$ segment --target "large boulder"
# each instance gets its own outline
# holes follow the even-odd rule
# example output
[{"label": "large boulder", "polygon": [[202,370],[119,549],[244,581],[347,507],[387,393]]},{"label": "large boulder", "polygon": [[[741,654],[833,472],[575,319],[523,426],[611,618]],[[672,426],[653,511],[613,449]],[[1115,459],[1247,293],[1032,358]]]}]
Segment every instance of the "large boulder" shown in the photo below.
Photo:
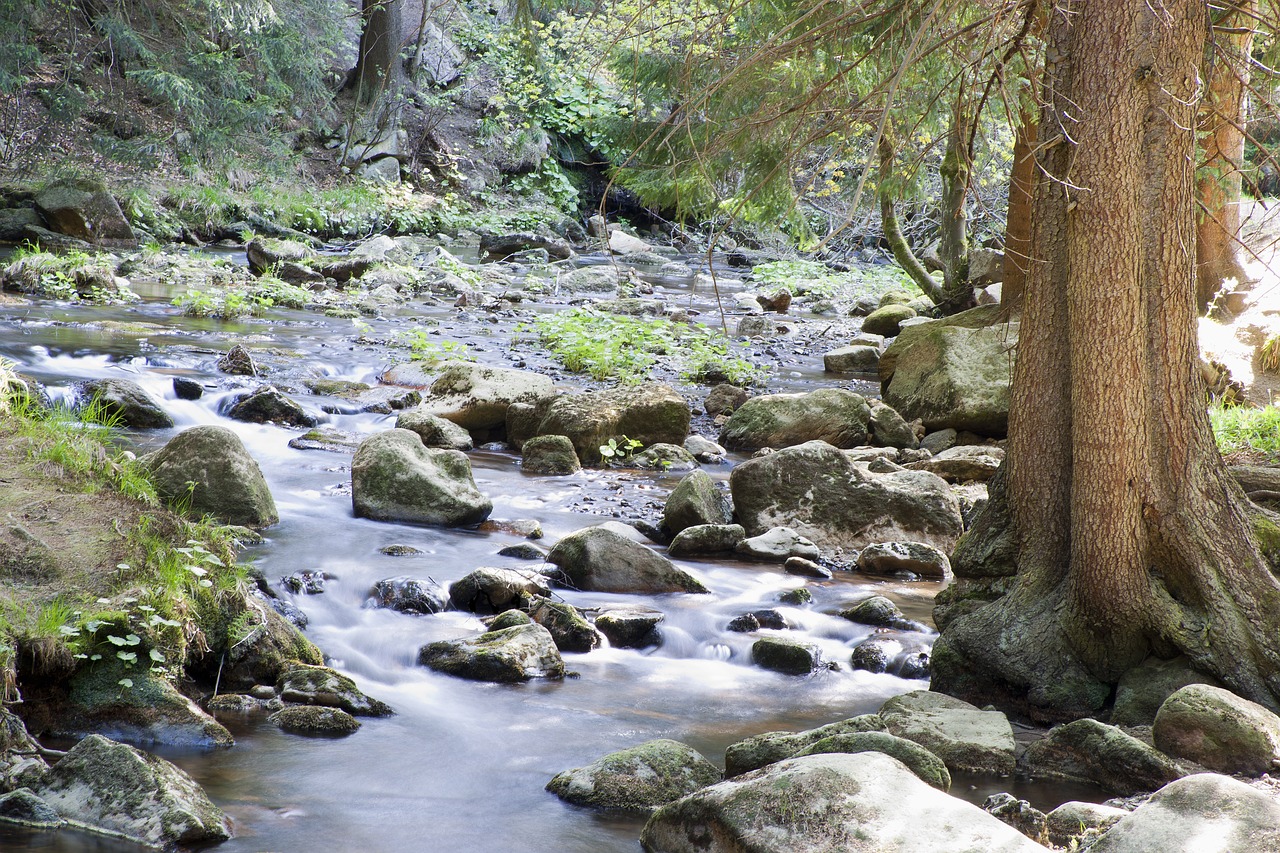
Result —
[{"label": "large boulder", "polygon": [[231,837],[231,828],[223,812],[209,800],[202,788],[182,770],[163,759],[92,734],[79,742],[41,779],[33,792],[65,818],[156,848],[223,840]]},{"label": "large boulder", "polygon": [[551,378],[529,371],[490,367],[469,362],[451,361],[444,363],[416,411],[445,418],[469,430],[490,430],[504,427],[508,408],[514,403],[535,404],[554,395]]},{"label": "large boulder", "polygon": [[1225,689],[1204,684],[1192,684],[1179,689],[1165,700],[1156,716],[1152,732],[1155,744],[1163,751],[1176,757],[1190,759],[1212,770],[1232,774],[1258,775],[1272,770],[1280,760],[1280,717],[1258,704],[1240,697]]},{"label": "large boulder", "polygon": [[445,610],[449,602],[449,596],[434,580],[400,576],[377,581],[370,593],[367,604],[374,607],[390,609],[398,612],[412,614],[433,614]]},{"label": "large boulder", "polygon": [[558,602],[546,597],[532,599],[527,609],[528,615],[533,622],[547,629],[551,635],[556,646],[562,652],[586,653],[600,645],[601,636],[579,610],[566,602]]},{"label": "large boulder", "polygon": [[658,739],[605,755],[591,764],[558,774],[546,785],[546,790],[575,805],[603,809],[646,813],[721,780],[720,771],[693,748],[674,740]]},{"label": "large boulder", "polygon": [[99,407],[103,415],[118,422],[120,426],[143,429],[172,427],[175,423],[159,403],[138,384],[130,380],[115,378],[87,381],[78,388],[84,400],[91,401]]},{"label": "large boulder", "polygon": [[1141,806],[1119,821],[1089,849],[1090,853],[1204,853],[1208,851],[1245,851],[1271,853],[1280,849],[1280,803],[1269,793],[1255,789],[1235,779],[1210,773],[1188,776],[1166,785]]},{"label": "large boulder", "polygon": [[298,263],[309,260],[317,256],[316,251],[306,244],[301,242],[264,236],[255,236],[246,247],[246,257],[250,270],[256,274],[260,275],[286,263]]},{"label": "large boulder", "polygon": [[1113,794],[1124,796],[1153,791],[1183,775],[1169,758],[1150,746],[1115,727],[1085,718],[1053,728],[1044,738],[1029,745],[1018,761],[1019,770],[1033,778],[1056,778],[1093,783]]},{"label": "large boulder", "polygon": [[655,609],[636,605],[617,605],[601,609],[595,620],[595,627],[606,636],[612,646],[622,648],[642,648],[659,644],[661,639],[657,627],[665,618],[665,614]]},{"label": "large boulder", "polygon": [[37,193],[34,200],[36,210],[53,231],[94,244],[111,248],[132,249],[137,247],[137,238],[116,200],[98,180],[70,178],[58,181]]},{"label": "large boulder", "polygon": [[326,666],[297,665],[290,668],[282,674],[276,685],[280,698],[285,702],[312,706],[335,707],[355,716],[385,717],[395,713],[388,705],[363,693],[350,678]]},{"label": "large boulder", "polygon": [[467,456],[459,451],[425,447],[417,433],[402,429],[393,429],[375,435],[362,442],[352,460],[352,498],[355,515],[379,520],[400,521],[451,526],[476,524],[488,518],[493,503],[476,488]]},{"label": "large boulder", "polygon": [[799,732],[770,732],[750,737],[730,745],[725,752],[726,777],[736,776],[794,756],[807,747],[825,739],[841,735],[884,730],[884,722],[877,714],[866,714],[839,721],[813,729]]},{"label": "large boulder", "polygon": [[995,321],[996,315],[988,308],[978,308],[944,320],[907,329],[885,352],[879,365],[885,401],[909,420],[919,418],[930,431],[951,428],[999,437],[1007,432],[1010,385],[1018,324],[973,325]]},{"label": "large boulder", "polygon": [[886,700],[879,712],[887,731],[920,744],[943,760],[950,770],[1007,775],[1015,768],[1015,745],[1011,726],[1006,716],[998,711],[983,711],[970,704],[943,694],[927,691],[915,691]]},{"label": "large boulder", "polygon": [[563,537],[548,555],[547,560],[558,567],[557,582],[573,589],[603,592],[652,594],[677,592],[704,593],[708,591],[702,583],[673,564],[670,560],[647,547],[605,527],[597,526],[580,530]]},{"label": "large boulder", "polygon": [[267,720],[284,731],[307,736],[331,737],[351,735],[362,726],[352,715],[338,708],[306,705],[287,706],[272,714]]},{"label": "large boulder", "polygon": [[640,844],[649,853],[847,853],[854,850],[881,853],[1042,853],[1045,849],[972,804],[953,798],[923,782],[898,760],[876,751],[853,754],[823,754],[790,759],[707,788],[657,810],[643,830]]},{"label": "large boulder", "polygon": [[470,433],[463,427],[451,421],[416,407],[401,412],[396,419],[395,428],[409,430],[418,434],[425,446],[466,451],[473,449],[474,443]]},{"label": "large boulder", "polygon": [[500,613],[510,608],[523,606],[532,596],[546,596],[550,592],[545,583],[545,578],[534,572],[500,568],[480,567],[449,586],[449,598],[454,607],[460,610],[478,613]]},{"label": "large boulder", "polygon": [[418,663],[440,672],[471,680],[498,682],[519,682],[537,678],[562,678],[565,674],[564,663],[549,631],[540,625],[527,623],[490,631],[473,638],[433,642],[419,649]]},{"label": "large boulder", "polygon": [[1161,706],[1167,698],[1181,688],[1191,684],[1206,684],[1221,686],[1216,679],[1194,671],[1185,656],[1166,660],[1152,658],[1126,672],[1117,684],[1115,701],[1109,721],[1116,726],[1147,726],[1152,725]]},{"label": "large boulder", "polygon": [[233,419],[253,423],[265,424],[269,423],[299,427],[312,427],[319,423],[318,417],[304,409],[301,405],[278,389],[272,386],[261,386],[250,392],[235,396],[225,408],[225,415]]},{"label": "large boulder", "polygon": [[741,525],[731,524],[701,524],[686,528],[673,537],[668,547],[668,554],[674,558],[695,557],[732,552],[745,540],[745,533]]},{"label": "large boulder", "polygon": [[525,232],[517,232],[505,234],[485,234],[481,236],[479,249],[482,255],[488,260],[499,260],[524,251],[541,249],[546,251],[549,257],[555,260],[564,260],[570,258],[573,253],[567,241],[562,238]]},{"label": "large boulder", "polygon": [[168,502],[179,504],[195,516],[211,515],[225,524],[259,528],[275,524],[279,519],[275,503],[259,467],[236,434],[223,426],[203,425],[187,429],[175,436],[161,449],[143,458],[159,495]]},{"label": "large boulder", "polygon": [[667,533],[674,535],[690,527],[702,525],[724,525],[732,522],[732,508],[728,497],[705,471],[698,470],[687,475],[673,489],[664,506],[662,524]]},{"label": "large boulder", "polygon": [[537,435],[559,434],[569,437],[582,462],[589,464],[597,463],[602,459],[599,448],[613,438],[625,436],[646,446],[659,443],[681,445],[688,434],[692,413],[683,398],[669,386],[658,383],[645,383],[585,393],[560,396],[551,402],[537,428]]},{"label": "large boulder", "polygon": [[730,483],[737,519],[752,537],[777,526],[789,526],[824,549],[859,549],[873,543],[897,540],[917,541],[949,552],[962,531],[962,521],[957,500],[943,480],[928,472],[902,471],[878,475],[869,473],[827,442],[813,441],[745,462],[732,471]]},{"label": "large boulder", "polygon": [[[47,736],[77,738],[91,733],[148,747],[156,745],[205,748],[230,746],[235,742],[230,732],[163,678],[153,675],[144,667],[127,667],[112,655],[93,665],[79,668],[69,680],[65,700],[55,703],[42,703],[28,708],[28,726],[36,733]],[[142,645],[133,647],[135,655]]]},{"label": "large boulder", "polygon": [[523,442],[521,448],[522,459],[521,466],[526,473],[552,475],[568,475],[579,471],[581,467],[576,451],[572,443],[566,436],[558,435],[535,436]]},{"label": "large boulder", "polygon": [[862,396],[843,389],[822,389],[814,392],[766,395],[750,398],[734,411],[720,433],[719,442],[729,449],[784,448],[820,439],[838,448],[851,448],[867,443],[870,408]]}]

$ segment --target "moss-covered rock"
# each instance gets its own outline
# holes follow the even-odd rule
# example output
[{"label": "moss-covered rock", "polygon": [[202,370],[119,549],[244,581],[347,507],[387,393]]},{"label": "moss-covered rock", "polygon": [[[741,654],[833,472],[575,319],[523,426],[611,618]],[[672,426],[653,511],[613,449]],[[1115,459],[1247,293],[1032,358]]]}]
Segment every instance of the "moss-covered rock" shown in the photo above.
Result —
[{"label": "moss-covered rock", "polygon": [[426,448],[416,433],[400,428],[374,435],[363,441],[352,460],[352,501],[356,516],[389,521],[401,521],[450,526],[475,524],[485,520],[492,510],[492,502],[477,490],[468,458],[460,451]]},{"label": "moss-covered rock", "polygon": [[879,711],[888,732],[918,743],[942,759],[950,770],[1006,775],[1014,769],[1015,744],[1011,725],[1005,715],[998,711],[983,711],[963,701],[933,691],[916,691],[888,699]]},{"label": "moss-covered rock", "polygon": [[297,705],[286,707],[274,713],[268,718],[270,722],[285,731],[297,734],[312,736],[343,736],[355,733],[362,724],[350,714],[338,708],[319,706]]},{"label": "moss-covered rock", "polygon": [[745,532],[741,525],[731,524],[703,524],[684,528],[673,538],[668,548],[668,553],[671,557],[682,558],[729,553],[733,552],[745,538]]},{"label": "moss-covered rock", "polygon": [[597,647],[601,639],[600,635],[579,610],[565,602],[559,602],[543,597],[533,598],[528,607],[528,613],[531,619],[549,631],[558,649],[563,652],[588,652]]},{"label": "moss-covered rock", "polygon": [[565,395],[556,398],[549,404],[537,430],[538,435],[567,435],[584,464],[597,464],[601,459],[599,448],[610,440],[625,436],[646,446],[661,443],[681,445],[688,434],[691,415],[688,405],[674,389],[659,383],[644,383],[636,385],[626,385],[588,393]]},{"label": "moss-covered rock", "polygon": [[48,830],[60,828],[66,822],[55,809],[27,788],[21,787],[0,797],[0,822],[8,823]]},{"label": "moss-covered rock", "polygon": [[546,585],[544,577],[534,572],[509,569],[480,567],[449,586],[449,599],[456,609],[483,614],[499,613],[514,607],[521,607],[531,596],[547,596],[550,591]]},{"label": "moss-covered rock", "polygon": [[166,760],[92,734],[79,742],[44,776],[33,792],[66,818],[92,829],[109,832],[154,847],[224,840],[232,836],[228,819],[190,776]]},{"label": "moss-covered rock", "polygon": [[927,785],[898,760],[876,751],[851,754],[822,754],[790,759],[709,787],[658,809],[643,830],[640,843],[647,853],[846,853],[854,850],[929,853],[1041,853],[1045,849],[982,810]]},{"label": "moss-covered rock", "polygon": [[90,733],[145,746],[229,747],[235,742],[230,732],[162,677],[152,674],[145,665],[129,667],[112,656],[81,667],[69,679],[66,694],[51,702],[32,703],[24,712],[31,730],[48,736],[82,737]]},{"label": "moss-covered rock", "polygon": [[798,732],[770,732],[754,736],[730,745],[725,752],[726,776],[736,776],[791,757],[801,750],[824,739],[841,735],[884,730],[884,722],[877,714],[867,714],[839,721],[809,730]]},{"label": "moss-covered rock", "polygon": [[328,667],[300,665],[289,668],[281,677],[276,686],[281,699],[289,703],[339,708],[352,715],[380,717],[390,715],[394,713],[388,705],[363,693],[350,678],[339,673]]},{"label": "moss-covered rock", "polygon": [[820,439],[838,448],[851,448],[867,443],[870,408],[862,396],[843,389],[822,389],[806,393],[764,395],[749,399],[736,409],[720,433],[719,442],[729,449],[784,448]]},{"label": "moss-covered rock", "polygon": [[108,248],[131,249],[138,247],[136,235],[116,200],[97,178],[80,177],[60,179],[37,193],[34,200],[36,210],[54,232]]},{"label": "moss-covered rock", "polygon": [[905,304],[887,304],[875,310],[864,319],[862,327],[862,332],[889,337],[898,336],[903,321],[916,317],[917,313],[915,309]]},{"label": "moss-covered rock", "polygon": [[319,422],[318,417],[307,411],[298,403],[278,389],[272,386],[263,385],[250,392],[236,396],[224,408],[222,413],[233,419],[251,423],[266,424],[275,424],[297,427],[315,427]]},{"label": "moss-covered rock", "polygon": [[790,675],[800,675],[807,674],[817,669],[821,664],[820,656],[816,647],[798,642],[771,637],[767,637],[758,640],[753,644],[751,652],[752,661],[762,668]]},{"label": "moss-covered rock", "polygon": [[558,567],[557,582],[574,589],[622,593],[658,593],[677,592],[704,593],[708,591],[701,582],[673,564],[670,560],[641,544],[603,527],[589,527],[564,536],[549,553],[547,559]]},{"label": "moss-covered rock", "polygon": [[682,446],[664,443],[659,443],[650,446],[640,453],[636,454],[628,463],[632,467],[664,471],[673,471],[692,470],[698,468],[698,463],[692,454]]},{"label": "moss-covered rock", "polygon": [[813,441],[753,459],[736,466],[731,475],[730,484],[737,519],[751,537],[775,527],[786,525],[824,549],[860,549],[874,543],[896,540],[918,541],[948,552],[963,530],[958,502],[944,481],[927,472],[905,471],[871,475],[839,450],[826,442]]},{"label": "moss-covered rock", "polygon": [[1084,718],[1054,728],[1043,738],[1029,745],[1018,761],[1018,769],[1031,778],[1054,778],[1090,782],[1116,795],[1125,796],[1153,791],[1183,775],[1172,760],[1147,744],[1116,728],[1088,718]]},{"label": "moss-covered rock", "polygon": [[530,438],[524,442],[521,448],[522,456],[522,469],[529,473],[551,475],[567,475],[578,471],[582,468],[572,442],[564,435],[546,435]]},{"label": "moss-covered rock", "polygon": [[1193,684],[1178,689],[1160,706],[1151,732],[1158,748],[1171,755],[1192,760],[1210,769],[1225,773],[1256,775],[1268,772],[1280,763],[1280,717],[1264,707],[1219,687],[1202,684]]},{"label": "moss-covered rock", "polygon": [[885,401],[907,419],[921,419],[928,431],[952,428],[1000,438],[1006,433],[1014,349],[1017,339],[1018,323],[969,328],[957,316],[948,320],[913,328],[892,344],[881,358],[880,369]]},{"label": "moss-covered rock", "polygon": [[490,631],[474,638],[432,642],[419,650],[418,663],[440,672],[472,680],[499,682],[521,682],[536,678],[562,678],[565,674],[564,663],[550,633],[539,624],[525,624]]},{"label": "moss-covered rock", "polygon": [[658,739],[605,755],[589,765],[560,773],[547,784],[546,789],[566,801],[576,805],[600,809],[647,813],[658,807],[721,780],[720,771],[693,748],[673,740]]},{"label": "moss-covered rock", "polygon": [[1121,678],[1116,688],[1115,700],[1109,722],[1117,726],[1148,726],[1152,725],[1161,706],[1169,697],[1183,687],[1193,684],[1206,684],[1217,687],[1222,686],[1217,680],[1194,670],[1185,655],[1168,660],[1150,658],[1142,664],[1127,671]]},{"label": "moss-covered rock", "polygon": [[449,420],[419,408],[414,408],[401,412],[396,419],[395,428],[409,430],[417,433],[425,446],[431,448],[441,448],[465,451],[473,449],[474,443],[470,433],[463,427]]},{"label": "moss-covered rock", "polygon": [[504,427],[508,408],[515,403],[534,404],[553,396],[553,381],[547,376],[529,371],[493,367],[460,361],[448,361],[439,367],[438,371],[416,412],[442,417],[469,430],[491,430]]},{"label": "moss-covered rock", "polygon": [[158,493],[165,501],[178,504],[194,515],[208,514],[227,524],[259,528],[278,523],[276,506],[260,469],[236,434],[227,428],[215,425],[204,425],[187,429],[175,436],[161,449],[145,457],[143,461],[149,470]]},{"label": "moss-covered rock", "polygon": [[673,536],[689,527],[709,524],[724,525],[732,522],[732,508],[728,496],[705,471],[697,470],[682,478],[670,494],[664,506],[662,523],[665,530]]},{"label": "moss-covered rock", "polygon": [[924,782],[937,789],[946,792],[950,789],[951,777],[943,761],[923,747],[911,741],[880,731],[841,734],[826,737],[799,750],[792,757],[830,753],[880,752],[899,760]]},{"label": "moss-covered rock", "polygon": [[127,379],[110,378],[84,382],[78,388],[81,404],[95,402],[106,416],[116,420],[122,426],[141,429],[168,428],[174,426],[174,421],[157,401],[137,383]]}]

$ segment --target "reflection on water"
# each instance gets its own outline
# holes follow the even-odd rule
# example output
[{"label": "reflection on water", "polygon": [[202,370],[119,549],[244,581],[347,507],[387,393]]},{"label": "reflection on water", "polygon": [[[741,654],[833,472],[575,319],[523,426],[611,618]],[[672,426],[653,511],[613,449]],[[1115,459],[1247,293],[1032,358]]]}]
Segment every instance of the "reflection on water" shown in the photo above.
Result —
[{"label": "reflection on water", "polygon": [[[256,346],[270,378],[317,412],[328,401],[307,395],[303,379],[324,376],[372,383],[393,357],[383,350],[357,344],[357,324],[299,311],[276,311],[269,320],[226,323],[180,317],[163,285],[145,284],[137,306],[104,308],[37,303],[0,312],[0,353],[62,395],[81,379],[126,375],[160,398],[179,426],[218,422],[235,430],[259,462],[275,496],[282,522],[248,555],[273,580],[298,570],[322,570],[333,577],[322,594],[294,599],[310,617],[309,635],[339,667],[398,712],[389,719],[367,720],[356,736],[320,741],[282,733],[257,716],[227,721],[239,743],[228,752],[166,754],[195,776],[234,820],[238,836],[220,851],[563,851],[571,853],[636,850],[640,819],[599,815],[563,804],[542,789],[552,775],[616,749],[660,736],[686,741],[717,762],[735,740],[764,731],[800,729],[875,710],[887,697],[926,685],[849,669],[849,649],[871,631],[832,614],[874,591],[892,596],[914,620],[927,621],[936,584],[873,582],[855,574],[809,584],[815,604],[802,608],[779,606],[777,595],[802,583],[773,566],[719,562],[684,562],[713,592],[702,596],[632,596],[563,592],[578,607],[624,602],[653,606],[666,613],[663,646],[645,651],[606,649],[565,658],[577,676],[558,683],[491,685],[450,678],[414,665],[420,645],[479,632],[482,623],[465,613],[418,617],[363,606],[374,582],[395,575],[429,576],[446,584],[483,565],[521,565],[495,554],[518,537],[373,522],[351,517],[348,454],[292,450],[290,430],[228,421],[217,413],[226,396],[259,381],[221,375],[213,364],[234,340]],[[525,477],[509,453],[473,453],[477,485],[494,500],[494,518],[535,518],[550,541],[601,518],[574,510],[588,499],[626,516],[632,507],[659,506],[678,477],[595,471],[568,477]],[[786,634],[815,644],[842,668],[798,679],[752,668],[748,649],[755,637],[723,630],[733,615],[777,606],[794,628]],[[479,360],[506,365],[517,359],[575,385],[539,353],[514,340],[515,316],[448,327]],[[0,849],[124,853],[134,846],[77,834],[0,830]],[[424,320],[451,321],[454,308],[411,303],[387,320],[370,321],[382,336]],[[333,426],[362,436],[391,427],[394,416],[371,414],[325,415]],[[687,282],[657,280],[658,296],[714,312],[705,295],[691,293]],[[177,401],[171,387],[174,374],[195,378],[212,390],[199,401]],[[1018,788],[1044,807],[1075,794],[1063,786]],[[781,384],[806,389],[822,373],[819,354]],[[421,555],[391,558],[378,552],[389,543],[414,546]],[[142,449],[160,445],[173,431],[137,438]],[[957,792],[966,796],[976,781],[957,781]],[[733,462],[710,471],[725,479]]]}]

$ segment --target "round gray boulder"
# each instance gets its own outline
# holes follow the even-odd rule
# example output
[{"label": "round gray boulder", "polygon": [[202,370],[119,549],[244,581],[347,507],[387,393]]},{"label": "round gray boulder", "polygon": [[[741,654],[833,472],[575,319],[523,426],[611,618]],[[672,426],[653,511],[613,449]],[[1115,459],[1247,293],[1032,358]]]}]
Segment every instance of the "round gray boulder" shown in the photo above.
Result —
[{"label": "round gray boulder", "polygon": [[645,593],[649,594],[675,592],[704,593],[708,591],[701,582],[677,567],[669,559],[644,546],[604,527],[589,527],[564,536],[549,553],[547,559],[558,567],[557,582],[574,589],[621,593]]},{"label": "round gray boulder", "polygon": [[260,528],[275,524],[279,519],[274,501],[259,467],[236,434],[225,427],[213,425],[191,427],[178,434],[161,449],[143,458],[160,497],[171,504],[179,504],[195,516],[212,515],[224,524]]},{"label": "round gray boulder", "polygon": [[681,479],[669,496],[664,507],[662,524],[667,532],[674,535],[689,527],[708,524],[721,525],[732,523],[732,508],[727,494],[721,490],[707,472],[698,470],[693,472]]},{"label": "round gray boulder", "polygon": [[418,663],[434,670],[465,679],[495,682],[519,682],[537,678],[562,678],[565,673],[564,663],[550,633],[539,624],[523,624],[491,631],[474,638],[432,642],[419,650]]},{"label": "round gray boulder", "polygon": [[401,428],[374,435],[362,442],[352,460],[352,498],[355,515],[379,520],[400,521],[451,526],[478,524],[488,518],[493,503],[476,488],[468,458],[460,451],[426,448],[416,433]]},{"label": "round gray boulder", "polygon": [[175,423],[158,402],[137,383],[126,379],[109,378],[82,383],[79,388],[81,398],[96,404],[104,415],[118,422],[121,426],[142,429],[169,428]]},{"label": "round gray boulder", "polygon": [[645,813],[721,780],[721,772],[693,748],[673,740],[659,739],[607,754],[589,765],[557,774],[545,788],[567,802],[593,808]]},{"label": "round gray boulder", "polygon": [[1179,689],[1165,700],[1156,716],[1152,733],[1156,746],[1169,755],[1192,760],[1210,769],[1225,773],[1257,775],[1271,771],[1280,759],[1280,717],[1258,704],[1240,697],[1225,689],[1204,684],[1193,684]]},{"label": "round gray boulder", "polygon": [[841,389],[822,389],[806,393],[764,395],[748,399],[732,415],[720,433],[719,442],[729,449],[783,448],[815,440],[821,440],[839,448],[852,448],[865,443],[868,436],[867,428],[870,417],[870,408],[863,396]]},{"label": "round gray boulder", "polygon": [[552,475],[561,475],[572,474],[582,469],[572,442],[564,435],[545,435],[528,439],[522,446],[522,469],[528,473]]}]

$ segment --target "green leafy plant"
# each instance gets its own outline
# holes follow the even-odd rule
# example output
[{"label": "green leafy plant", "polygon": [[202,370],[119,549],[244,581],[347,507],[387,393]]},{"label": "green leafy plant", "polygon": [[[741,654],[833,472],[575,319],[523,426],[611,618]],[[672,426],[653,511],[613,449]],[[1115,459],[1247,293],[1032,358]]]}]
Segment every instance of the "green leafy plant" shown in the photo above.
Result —
[{"label": "green leafy plant", "polygon": [[630,460],[636,451],[644,446],[641,442],[623,435],[619,437],[610,439],[598,448],[601,458],[607,462],[624,462]]},{"label": "green leafy plant", "polygon": [[1280,373],[1280,335],[1272,335],[1266,339],[1258,351],[1258,362],[1260,370],[1270,373]]},{"label": "green leafy plant", "polygon": [[597,312],[588,307],[538,317],[531,327],[556,359],[571,371],[587,373],[597,379],[615,378],[625,383],[644,381],[655,366],[660,365],[692,381],[708,378],[745,384],[759,382],[763,372],[744,358],[732,354],[732,343],[724,335],[701,324],[678,324],[662,318],[638,318]]}]

